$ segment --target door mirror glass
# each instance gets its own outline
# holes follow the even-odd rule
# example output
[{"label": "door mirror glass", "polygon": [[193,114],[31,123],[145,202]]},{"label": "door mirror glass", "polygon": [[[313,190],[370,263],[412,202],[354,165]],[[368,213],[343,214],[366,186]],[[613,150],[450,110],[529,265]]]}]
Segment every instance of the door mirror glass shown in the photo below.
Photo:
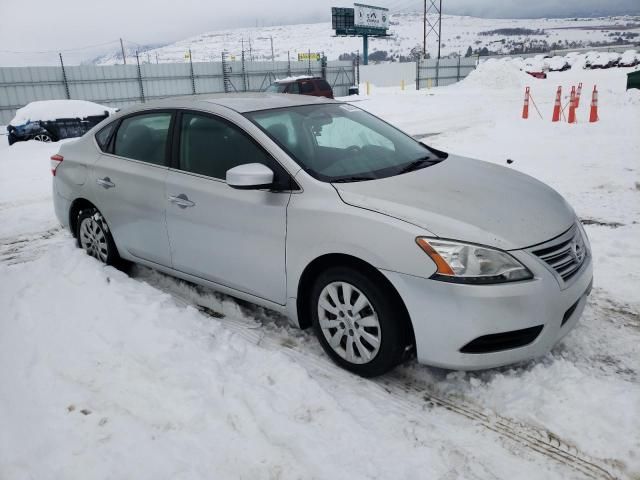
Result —
[{"label": "door mirror glass", "polygon": [[251,163],[237,166],[226,171],[226,182],[230,187],[238,189],[261,189],[270,188],[273,184],[274,172],[268,167],[259,163]]}]

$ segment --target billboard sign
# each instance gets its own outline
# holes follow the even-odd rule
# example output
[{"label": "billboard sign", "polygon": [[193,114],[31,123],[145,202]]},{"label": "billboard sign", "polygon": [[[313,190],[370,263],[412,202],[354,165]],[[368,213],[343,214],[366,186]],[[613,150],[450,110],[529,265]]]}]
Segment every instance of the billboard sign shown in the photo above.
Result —
[{"label": "billboard sign", "polygon": [[298,58],[298,61],[320,61],[321,59],[321,54],[319,53],[309,52],[305,52],[303,53],[299,53],[297,54]]},{"label": "billboard sign", "polygon": [[362,4],[354,3],[354,25],[357,27],[366,27],[374,29],[385,30],[389,29],[389,10],[385,8]]}]

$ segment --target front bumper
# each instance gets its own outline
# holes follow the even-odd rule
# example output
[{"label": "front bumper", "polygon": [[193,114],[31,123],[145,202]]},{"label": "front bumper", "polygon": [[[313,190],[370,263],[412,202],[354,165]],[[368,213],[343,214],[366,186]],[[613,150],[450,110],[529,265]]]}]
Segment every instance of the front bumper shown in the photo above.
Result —
[{"label": "front bumper", "polygon": [[[382,271],[402,297],[409,313],[415,334],[417,357],[420,363],[451,369],[470,370],[497,367],[537,357],[545,354],[575,326],[584,309],[592,280],[592,261],[590,253],[569,285],[560,285],[558,280],[539,259],[529,252],[517,251],[511,253],[534,273],[534,280],[494,285],[468,285],[447,283],[389,271]],[[529,328],[542,325],[542,330],[533,342],[520,347],[486,353],[463,353],[459,350],[479,337]]]}]

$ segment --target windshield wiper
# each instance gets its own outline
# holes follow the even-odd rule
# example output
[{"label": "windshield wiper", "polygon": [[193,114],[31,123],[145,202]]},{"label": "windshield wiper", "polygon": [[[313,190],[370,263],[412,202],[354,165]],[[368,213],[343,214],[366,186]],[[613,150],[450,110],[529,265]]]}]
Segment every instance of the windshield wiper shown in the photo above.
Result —
[{"label": "windshield wiper", "polygon": [[370,180],[374,180],[375,178],[376,177],[358,176],[353,176],[349,177],[345,177],[330,181],[332,182],[330,183],[347,183],[365,181]]},{"label": "windshield wiper", "polygon": [[440,162],[440,159],[434,159],[431,157],[423,157],[412,162],[408,164],[399,171],[398,174],[403,174],[433,165]]}]

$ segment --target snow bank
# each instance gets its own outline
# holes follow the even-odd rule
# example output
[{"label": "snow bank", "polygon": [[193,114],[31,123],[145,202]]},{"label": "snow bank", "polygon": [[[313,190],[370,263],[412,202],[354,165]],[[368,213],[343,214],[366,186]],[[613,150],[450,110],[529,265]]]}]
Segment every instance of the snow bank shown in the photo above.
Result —
[{"label": "snow bank", "polygon": [[518,62],[510,59],[489,59],[480,63],[477,68],[468,75],[462,82],[465,87],[478,87],[484,89],[500,90],[505,89],[520,88],[531,78],[525,73],[521,71]]},{"label": "snow bank", "polygon": [[84,118],[90,116],[94,116],[103,115],[106,110],[110,114],[116,113],[116,109],[92,102],[81,100],[48,100],[31,102],[24,107],[17,110],[16,114],[9,125],[18,126],[34,121],[43,121],[54,120],[60,118]]}]

